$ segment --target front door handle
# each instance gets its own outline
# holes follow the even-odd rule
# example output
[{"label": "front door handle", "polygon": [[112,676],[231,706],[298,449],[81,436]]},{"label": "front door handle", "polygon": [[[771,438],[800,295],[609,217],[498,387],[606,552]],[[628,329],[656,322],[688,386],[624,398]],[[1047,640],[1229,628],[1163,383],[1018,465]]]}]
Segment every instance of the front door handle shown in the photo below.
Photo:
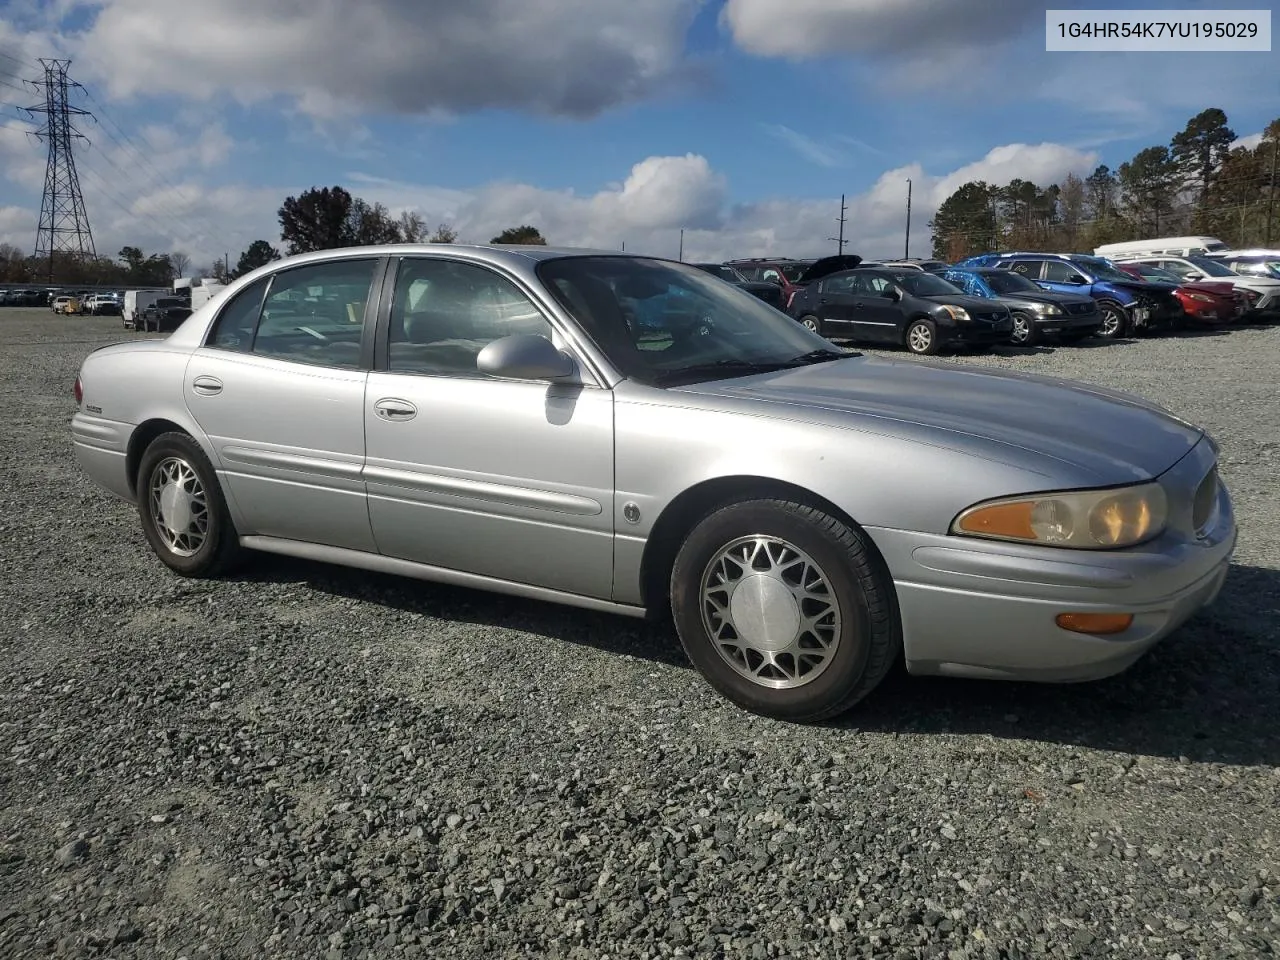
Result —
[{"label": "front door handle", "polygon": [[376,415],[383,419],[391,421],[401,421],[413,419],[417,414],[417,408],[408,401],[396,398],[384,398],[374,404]]},{"label": "front door handle", "polygon": [[223,385],[221,381],[215,377],[203,375],[195,377],[192,383],[192,388],[195,393],[206,396],[211,396],[219,394],[223,390]]}]

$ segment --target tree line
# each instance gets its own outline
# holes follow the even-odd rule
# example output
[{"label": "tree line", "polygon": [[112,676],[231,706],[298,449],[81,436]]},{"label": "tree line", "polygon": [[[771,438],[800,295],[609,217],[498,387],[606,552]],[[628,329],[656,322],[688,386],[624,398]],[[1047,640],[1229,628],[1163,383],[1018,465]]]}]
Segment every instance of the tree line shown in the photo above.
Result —
[{"label": "tree line", "polygon": [[[422,215],[408,209],[395,218],[382,203],[370,203],[339,186],[310,188],[296,196],[287,197],[278,211],[282,240],[291,255],[320,250],[352,246],[397,243],[453,243],[459,240],[457,231],[448,223],[441,223],[431,233]],[[503,231],[488,242],[495,244],[522,244],[545,245],[546,241],[536,227],[521,225]]]},{"label": "tree line", "polygon": [[[137,246],[124,246],[115,257],[84,258],[58,253],[51,258],[30,256],[11,244],[0,244],[0,283],[100,284],[139,287],[168,287],[176,278],[195,275],[227,282],[281,258],[282,253],[267,240],[254,240],[231,267],[223,258],[192,271],[190,257],[181,252],[147,254]],[[339,247],[393,243],[457,243],[458,232],[445,222],[430,230],[421,214],[408,210],[393,218],[385,204],[368,202],[339,186],[312,188],[285,199],[278,211],[282,242],[289,255]],[[495,244],[546,244],[546,240],[535,226],[521,225],[504,230],[489,241]]]},{"label": "tree line", "polygon": [[1239,247],[1268,246],[1280,236],[1280,177],[1277,173],[1277,155],[1280,151],[1280,118],[1268,125],[1258,146],[1231,146],[1238,139],[1222,109],[1209,108],[1196,115],[1166,144],[1147,147],[1114,170],[1103,164],[1083,179],[1071,173],[1059,183],[1042,186],[1019,178],[1001,186],[977,180],[964,183],[942,202],[930,223],[934,256],[952,262],[977,253],[1004,249],[1090,251],[1101,244],[1174,235],[1209,235]]}]

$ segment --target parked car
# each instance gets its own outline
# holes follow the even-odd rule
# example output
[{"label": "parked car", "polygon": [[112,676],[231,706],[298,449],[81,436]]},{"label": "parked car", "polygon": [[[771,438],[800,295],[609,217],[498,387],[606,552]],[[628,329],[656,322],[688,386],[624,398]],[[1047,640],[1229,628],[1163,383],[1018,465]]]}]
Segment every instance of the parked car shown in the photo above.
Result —
[{"label": "parked car", "polygon": [[764,281],[750,281],[737,269],[727,264],[707,263],[693,263],[691,265],[738,287],[780,310],[784,309],[784,297],[782,287],[775,283]]},{"label": "parked car", "polygon": [[1103,319],[1095,301],[1090,297],[1078,294],[1051,292],[1020,274],[996,268],[953,269],[942,272],[941,277],[970,296],[997,301],[1010,309],[1014,321],[1010,341],[1023,346],[1039,343],[1046,337],[1056,336],[1066,342],[1076,342],[1095,335],[1101,327]]},{"label": "parked car", "polygon": [[[1206,257],[1151,256],[1147,257],[1127,257],[1117,263],[1142,263],[1161,268],[1178,276],[1183,283],[1209,279],[1230,283],[1237,289],[1244,291],[1250,302],[1245,319],[1266,319],[1280,315],[1280,280],[1267,277],[1240,275],[1216,260]],[[1249,296],[1250,291],[1257,296]]]},{"label": "parked car", "polygon": [[1280,250],[1250,249],[1238,251],[1231,251],[1207,254],[1207,258],[1219,262],[1241,276],[1280,279]]},{"label": "parked car", "polygon": [[52,301],[51,307],[52,313],[66,315],[77,314],[81,312],[79,299],[71,296],[59,296]]},{"label": "parked car", "polygon": [[1155,284],[1133,278],[1105,259],[1083,254],[1062,254],[1031,252],[979,254],[956,265],[964,267],[994,267],[1013,270],[1049,290],[1090,295],[1097,303],[1104,320],[1097,336],[1108,339],[1121,338],[1175,325],[1182,315],[1181,305],[1173,293],[1175,286],[1168,284]]},{"label": "parked car", "polygon": [[950,268],[949,264],[943,261],[913,258],[911,259],[903,259],[883,261],[883,265],[887,267],[913,269],[933,273],[941,273]]},{"label": "parked car", "polygon": [[789,304],[799,287],[799,279],[815,260],[809,259],[787,259],[755,258],[728,260],[725,264],[736,269],[750,281],[773,283],[781,288],[784,310]]},{"label": "parked car", "polygon": [[992,345],[1007,341],[1014,327],[1010,309],[998,303],[969,296],[940,277],[923,271],[875,266],[859,266],[846,270],[841,263],[832,263],[828,273],[821,259],[805,275],[807,282],[793,300],[790,312],[801,324],[820,335],[871,343],[890,343],[904,346],[914,354],[935,355],[945,348],[963,345]]},{"label": "parked car", "polygon": [[1121,242],[1101,245],[1093,250],[1095,256],[1110,259],[1115,259],[1154,255],[1199,256],[1230,249],[1229,245],[1215,237],[1203,236],[1183,236]]},{"label": "parked car", "polygon": [[121,313],[123,326],[127,329],[139,329],[142,313],[159,299],[167,296],[168,290],[154,289],[138,289],[126,291],[122,303],[122,309]]},{"label": "parked car", "polygon": [[1233,322],[1243,316],[1249,304],[1242,291],[1238,291],[1230,284],[1212,281],[1202,281],[1183,284],[1179,277],[1163,269],[1139,262],[1118,262],[1117,267],[1135,278],[1160,283],[1178,284],[1173,293],[1179,299],[1187,322],[1205,325],[1220,325]]},{"label": "parked car", "polygon": [[91,315],[119,315],[121,311],[120,303],[111,295],[101,294],[89,297],[85,302],[85,312]]},{"label": "parked car", "polygon": [[193,312],[185,298],[171,297],[163,297],[154,301],[151,305],[144,308],[135,323],[135,329],[139,328],[144,331],[167,332],[175,330]]},{"label": "parked car", "polygon": [[[800,722],[841,714],[872,691],[898,660],[916,673],[1075,682],[1122,672],[1219,593],[1237,535],[1231,500],[1217,473],[1217,445],[1201,430],[1140,399],[1092,385],[845,353],[748,294],[685,264],[606,251],[404,244],[320,251],[274,262],[239,279],[165,339],[103,346],[85,357],[75,381],[71,435],[79,464],[99,486],[135,504],[150,548],[174,572],[191,578],[219,575],[247,548],[644,617],[671,614],[688,657],[720,693],[751,711]],[[619,299],[670,296],[676,290],[699,307],[658,332],[627,325]],[[518,324],[493,304],[523,302]],[[896,275],[943,285],[939,278],[905,270]]]}]

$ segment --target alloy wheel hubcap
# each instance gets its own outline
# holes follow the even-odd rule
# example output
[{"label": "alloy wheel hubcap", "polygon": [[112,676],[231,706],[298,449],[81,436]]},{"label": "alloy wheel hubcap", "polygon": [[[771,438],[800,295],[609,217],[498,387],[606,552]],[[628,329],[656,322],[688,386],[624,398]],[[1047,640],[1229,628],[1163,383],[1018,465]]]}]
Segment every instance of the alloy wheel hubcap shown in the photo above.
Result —
[{"label": "alloy wheel hubcap", "polygon": [[817,322],[811,319],[807,319],[802,323],[806,328],[813,332],[818,332],[818,326]]},{"label": "alloy wheel hubcap", "polygon": [[1013,339],[1018,342],[1022,342],[1027,339],[1030,332],[1028,322],[1024,319],[1015,317],[1013,324]]},{"label": "alloy wheel hubcap", "polygon": [[931,343],[932,338],[929,329],[923,325],[917,325],[912,328],[909,335],[911,347],[918,352],[926,351]]},{"label": "alloy wheel hubcap", "polygon": [[206,494],[198,475],[188,462],[178,457],[171,457],[162,461],[153,472],[150,487],[151,511],[155,528],[168,549],[177,556],[190,557],[202,547],[208,535],[209,515]]},{"label": "alloy wheel hubcap", "polygon": [[1104,312],[1104,321],[1102,327],[1102,332],[1108,336],[1112,336],[1116,334],[1120,327],[1120,319],[1113,309],[1109,309]]},{"label": "alloy wheel hubcap", "polygon": [[796,688],[812,682],[827,669],[840,644],[841,608],[825,573],[810,556],[783,539],[757,534],[733,541],[715,554],[703,573],[701,592],[703,624],[717,652],[734,671],[756,685],[776,689]]}]

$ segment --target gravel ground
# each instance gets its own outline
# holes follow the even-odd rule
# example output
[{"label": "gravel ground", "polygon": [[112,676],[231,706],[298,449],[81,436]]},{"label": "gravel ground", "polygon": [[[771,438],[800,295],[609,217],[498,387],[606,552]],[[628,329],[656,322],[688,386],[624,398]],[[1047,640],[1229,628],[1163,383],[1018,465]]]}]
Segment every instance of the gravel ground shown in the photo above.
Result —
[{"label": "gravel ground", "polygon": [[1085,686],[1053,687],[892,677],[855,715],[830,726],[802,729],[752,717],[720,701],[687,665],[670,628],[427,584],[263,557],[228,582],[182,582],[150,556],[131,509],[95,491],[78,473],[70,448],[71,386],[80,357],[97,344],[128,337],[115,318],[52,318],[46,311],[0,310],[2,442],[0,625],[0,957],[339,958],[922,957],[1257,957],[1280,953],[1280,410],[1280,328],[959,358],[955,361],[1072,376],[1142,393],[1214,431],[1243,527],[1235,566],[1220,600],[1123,677]]}]

